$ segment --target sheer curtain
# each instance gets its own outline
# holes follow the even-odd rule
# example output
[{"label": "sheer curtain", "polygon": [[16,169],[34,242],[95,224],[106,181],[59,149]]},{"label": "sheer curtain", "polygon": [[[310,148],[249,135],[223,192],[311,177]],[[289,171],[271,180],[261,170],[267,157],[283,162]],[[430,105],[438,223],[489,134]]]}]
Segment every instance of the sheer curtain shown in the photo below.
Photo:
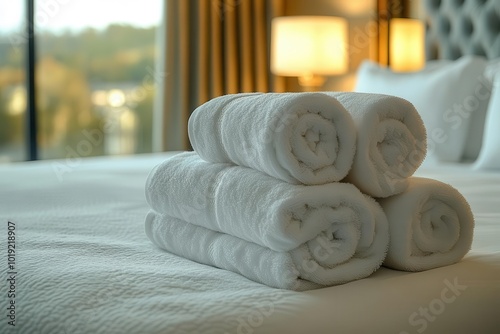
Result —
[{"label": "sheer curtain", "polygon": [[284,79],[272,76],[269,69],[270,31],[270,24],[272,17],[284,15],[284,0],[166,0],[165,11],[165,27],[161,42],[164,54],[159,58],[164,60],[157,68],[157,75],[162,78],[158,93],[157,105],[163,112],[157,112],[154,127],[155,147],[156,151],[173,150],[184,150],[190,148],[187,132],[187,122],[191,112],[199,105],[214,97],[232,93],[260,91],[258,92],[284,91]]}]

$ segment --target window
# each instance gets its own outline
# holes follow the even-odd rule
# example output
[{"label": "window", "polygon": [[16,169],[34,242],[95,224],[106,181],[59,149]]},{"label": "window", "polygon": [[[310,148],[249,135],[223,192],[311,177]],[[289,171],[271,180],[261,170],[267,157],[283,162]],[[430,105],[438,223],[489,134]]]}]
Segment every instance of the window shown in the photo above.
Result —
[{"label": "window", "polygon": [[22,24],[25,10],[23,1],[0,1],[0,162],[26,160],[26,146],[25,125],[26,95],[24,61],[25,55],[25,41],[19,38],[23,33],[24,26]]},{"label": "window", "polygon": [[[152,152],[152,124],[153,102],[157,78],[154,71],[157,52],[156,35],[161,20],[162,0],[131,0],[111,1],[89,0],[36,0],[34,5],[36,52],[35,84],[38,158],[44,159],[71,156],[90,156]],[[0,71],[8,71],[8,83],[3,82],[4,75],[0,75],[0,156],[4,161],[25,159],[26,88],[24,83],[25,63],[24,51],[26,47],[24,9],[17,1],[0,0],[0,12],[12,12],[12,7],[17,7],[18,17],[16,23],[12,18],[10,26],[0,26],[0,35],[3,42],[0,46]],[[17,38],[20,42],[15,45],[12,41]],[[4,53],[11,57],[3,57]]]}]

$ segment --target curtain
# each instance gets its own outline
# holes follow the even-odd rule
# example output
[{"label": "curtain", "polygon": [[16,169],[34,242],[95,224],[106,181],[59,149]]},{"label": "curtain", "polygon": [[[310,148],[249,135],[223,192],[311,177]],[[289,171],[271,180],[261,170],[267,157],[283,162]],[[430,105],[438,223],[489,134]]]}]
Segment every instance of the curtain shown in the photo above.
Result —
[{"label": "curtain", "polygon": [[377,46],[378,50],[378,62],[383,65],[388,66],[390,65],[389,38],[389,21],[393,18],[407,18],[411,17],[412,4],[410,0],[377,0],[376,6],[377,10],[378,34],[377,36],[378,40]]},{"label": "curtain", "polygon": [[154,126],[157,151],[190,149],[187,131],[187,122],[191,113],[196,107],[212,98],[225,94],[244,92],[255,92],[284,91],[285,83],[283,78],[273,76],[270,72],[269,59],[271,18],[284,15],[284,0],[165,0],[165,34],[160,42],[163,62],[156,69],[157,75],[162,77],[158,92],[156,108],[161,106],[162,113],[157,113]]}]

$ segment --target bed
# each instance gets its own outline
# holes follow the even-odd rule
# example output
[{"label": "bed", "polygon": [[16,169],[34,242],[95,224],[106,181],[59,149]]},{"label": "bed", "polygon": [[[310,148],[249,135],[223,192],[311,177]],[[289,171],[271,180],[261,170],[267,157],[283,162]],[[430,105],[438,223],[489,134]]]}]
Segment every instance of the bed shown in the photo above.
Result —
[{"label": "bed", "polygon": [[[196,263],[160,250],[151,243],[144,233],[144,219],[148,209],[144,193],[145,180],[152,168],[176,152],[125,157],[72,158],[0,165],[0,213],[3,263],[0,267],[2,283],[0,287],[2,316],[0,332],[9,333],[275,333],[499,333],[500,327],[500,170],[477,169],[465,162],[432,164],[419,169],[416,175],[434,178],[451,184],[461,192],[470,203],[476,222],[472,250],[457,264],[412,274],[383,267],[367,278],[336,286],[303,292],[274,289],[247,279],[235,273]],[[440,9],[437,1],[429,1],[434,13],[443,12],[448,16],[451,6],[465,1],[442,1],[444,9]],[[495,10],[493,1],[485,1],[484,8]]]},{"label": "bed", "polygon": [[[383,268],[368,278],[338,286],[301,293],[275,289],[253,282],[237,274],[195,263],[156,249],[144,234],[144,217],[148,210],[144,195],[144,185],[148,172],[172,153],[130,157],[85,159],[78,165],[66,160],[11,164],[0,167],[0,194],[3,246],[11,222],[15,227],[15,269],[15,300],[15,332],[22,333],[329,333],[418,333],[424,331],[430,333],[495,333],[500,327],[500,246],[497,239],[500,234],[500,172],[473,172],[468,165],[443,166],[421,170],[419,174],[449,182],[459,189],[469,201],[476,218],[475,236],[471,252],[458,264],[418,273],[401,272]],[[2,267],[2,328],[7,329],[5,277],[10,277],[4,259]],[[60,163],[68,168],[65,174],[56,174]]]}]

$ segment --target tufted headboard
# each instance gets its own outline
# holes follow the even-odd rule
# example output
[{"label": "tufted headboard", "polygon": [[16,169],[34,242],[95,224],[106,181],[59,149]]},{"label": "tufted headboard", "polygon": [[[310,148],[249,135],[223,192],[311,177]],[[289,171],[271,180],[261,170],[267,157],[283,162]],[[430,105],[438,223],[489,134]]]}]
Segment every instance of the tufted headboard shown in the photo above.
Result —
[{"label": "tufted headboard", "polygon": [[428,60],[433,59],[456,59],[463,55],[470,54],[485,56],[490,59],[500,57],[500,0],[425,0],[426,22],[426,57]]}]

